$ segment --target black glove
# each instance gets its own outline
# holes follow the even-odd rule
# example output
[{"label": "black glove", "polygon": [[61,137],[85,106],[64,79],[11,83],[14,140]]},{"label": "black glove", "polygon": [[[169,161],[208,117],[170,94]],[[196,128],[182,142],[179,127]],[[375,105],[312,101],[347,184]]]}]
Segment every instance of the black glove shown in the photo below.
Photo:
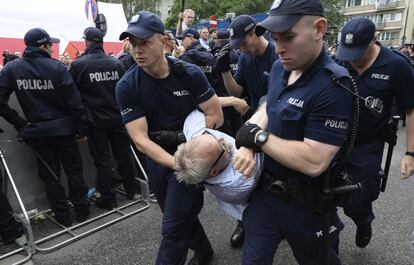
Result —
[{"label": "black glove", "polygon": [[223,46],[221,50],[217,53],[217,70],[222,73],[230,71],[231,67],[230,66],[230,52],[231,50],[228,43],[227,45]]},{"label": "black glove", "polygon": [[261,130],[262,130],[258,125],[251,123],[246,123],[239,129],[236,135],[236,145],[237,149],[238,149],[243,146],[243,147],[252,148],[256,150],[256,151],[259,150],[256,146],[254,141],[255,139],[256,134]]},{"label": "black glove", "polygon": [[160,130],[162,131],[157,131],[149,132],[149,136],[152,141],[156,143],[164,149],[171,154],[175,152],[177,148],[178,145],[184,142],[185,142],[185,138],[182,132],[183,131],[175,132],[177,131],[165,130]]}]

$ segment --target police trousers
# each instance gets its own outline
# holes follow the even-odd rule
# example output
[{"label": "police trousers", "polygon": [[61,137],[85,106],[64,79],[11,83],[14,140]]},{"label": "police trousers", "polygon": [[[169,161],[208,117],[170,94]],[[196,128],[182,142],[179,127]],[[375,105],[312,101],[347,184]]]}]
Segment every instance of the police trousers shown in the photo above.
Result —
[{"label": "police trousers", "polygon": [[374,220],[375,216],[372,209],[372,202],[378,198],[380,192],[381,178],[380,174],[384,145],[384,141],[378,140],[356,145],[352,151],[347,162],[347,167],[348,171],[351,175],[353,182],[361,182],[361,191],[351,193],[349,202],[344,207],[344,213],[352,219],[356,225],[365,225],[369,224]]},{"label": "police trousers", "polygon": [[[279,243],[284,239],[286,239],[291,248],[295,258],[300,265],[322,265],[324,256],[322,236],[323,220],[322,215],[316,213],[312,210],[298,204],[282,201],[264,187],[264,183],[262,180],[252,195],[250,203],[244,212],[242,221],[245,228],[246,237],[242,252],[241,261],[241,265],[271,265]],[[335,210],[331,215],[330,238],[331,243],[330,256],[330,264],[337,265],[341,264],[338,255],[339,233],[344,227]]]},{"label": "police trousers", "polygon": [[12,240],[17,236],[18,236],[22,235],[21,224],[16,221],[12,214],[14,212],[13,211],[8,201],[6,196],[1,192],[0,193],[0,233],[1,237],[4,242],[8,242]]},{"label": "police trousers", "polygon": [[156,265],[180,265],[184,264],[187,256],[188,249],[192,249],[198,254],[202,255],[208,253],[211,249],[211,245],[199,220],[198,215],[202,208],[204,200],[203,193],[203,189],[192,185],[186,185],[177,181],[175,173],[171,170],[156,164],[153,160],[147,159],[147,167],[151,186],[160,207],[163,212],[162,229],[162,238],[156,261]]},{"label": "police trousers", "polygon": [[122,178],[125,191],[129,194],[140,193],[139,184],[135,178],[136,174],[136,169],[131,154],[129,137],[124,126],[105,127],[103,128],[90,125],[88,131],[88,137],[89,149],[95,165],[97,169],[97,188],[104,200],[108,201],[115,201],[115,187],[111,164],[111,150],[116,161],[118,172]]},{"label": "police trousers", "polygon": [[[82,214],[88,208],[88,204],[86,200],[88,189],[83,179],[83,172],[81,156],[79,150],[78,145],[74,140],[72,136],[57,136],[53,137],[45,137],[32,140],[32,146],[39,156],[37,156],[38,170],[39,177],[45,182],[46,188],[47,198],[51,204],[51,207],[57,218],[61,220],[69,218],[69,208],[67,201],[66,192],[60,183],[61,165],[62,165],[68,180],[69,196],[73,204],[77,214]],[[50,171],[51,169],[54,173],[54,176]]]}]

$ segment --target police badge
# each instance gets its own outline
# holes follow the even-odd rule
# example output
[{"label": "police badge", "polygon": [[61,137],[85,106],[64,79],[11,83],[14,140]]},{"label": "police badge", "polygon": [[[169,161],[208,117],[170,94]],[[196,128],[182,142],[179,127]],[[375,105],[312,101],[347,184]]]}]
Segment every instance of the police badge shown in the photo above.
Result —
[{"label": "police badge", "polygon": [[353,44],[354,40],[353,38],[354,38],[353,34],[351,33],[347,33],[345,36],[345,44]]},{"label": "police badge", "polygon": [[138,22],[140,15],[138,14],[136,15],[135,15],[131,18],[131,22],[129,23],[134,23]]},{"label": "police badge", "polygon": [[273,10],[278,8],[283,0],[275,0],[272,5],[270,10],[272,11]]}]

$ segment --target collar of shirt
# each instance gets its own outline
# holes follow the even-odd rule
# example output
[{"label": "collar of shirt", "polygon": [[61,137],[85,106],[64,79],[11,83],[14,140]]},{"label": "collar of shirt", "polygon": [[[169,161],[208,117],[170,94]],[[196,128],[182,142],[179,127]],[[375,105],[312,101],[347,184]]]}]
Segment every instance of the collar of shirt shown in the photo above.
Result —
[{"label": "collar of shirt", "polygon": [[24,51],[23,56],[23,57],[36,58],[51,58],[49,54],[43,50],[38,47],[32,46],[27,46]]},{"label": "collar of shirt", "polygon": [[85,51],[85,54],[100,53],[104,53],[103,45],[102,44],[94,43],[95,44],[91,44]]}]

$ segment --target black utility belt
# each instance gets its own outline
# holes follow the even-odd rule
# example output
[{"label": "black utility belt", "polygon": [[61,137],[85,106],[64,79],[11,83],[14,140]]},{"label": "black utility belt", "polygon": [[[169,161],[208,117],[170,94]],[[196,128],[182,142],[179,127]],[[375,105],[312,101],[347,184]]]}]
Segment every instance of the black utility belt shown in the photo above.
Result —
[{"label": "black utility belt", "polygon": [[286,203],[295,203],[309,206],[313,205],[314,200],[318,193],[318,189],[310,183],[301,180],[297,178],[289,178],[281,179],[281,177],[276,174],[269,171],[265,169],[262,174],[261,178],[265,184],[266,191],[271,193],[277,197],[277,198]]}]

